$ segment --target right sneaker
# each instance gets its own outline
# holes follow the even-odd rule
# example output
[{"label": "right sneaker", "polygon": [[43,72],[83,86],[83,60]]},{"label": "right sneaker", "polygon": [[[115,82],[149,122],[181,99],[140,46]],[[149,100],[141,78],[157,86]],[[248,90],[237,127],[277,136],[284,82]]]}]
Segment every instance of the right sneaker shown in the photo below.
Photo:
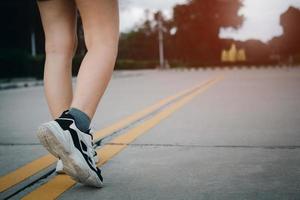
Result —
[{"label": "right sneaker", "polygon": [[[62,159],[58,159],[56,166],[55,172],[58,174],[65,174],[64,170],[63,169],[63,164],[61,160]],[[93,158],[96,164],[99,162],[99,158],[97,154],[97,151],[93,148],[94,152],[93,150]],[[89,134],[94,135],[92,134],[96,131],[93,129],[89,129]],[[94,146],[93,141],[92,143],[92,147],[95,147]]]},{"label": "right sneaker", "polygon": [[97,167],[95,162],[93,158],[93,154],[94,150],[92,144],[92,135],[81,131],[76,126],[74,118],[68,113],[68,110],[65,110],[60,117],[52,121],[43,124],[38,128],[37,135],[40,141],[47,150],[57,158],[61,159],[63,166],[63,171],[70,176],[76,181],[90,186],[99,187],[103,187],[103,179],[101,175],[101,170]]},{"label": "right sneaker", "polygon": [[[55,172],[58,174],[65,174],[64,170],[63,169],[63,164],[61,159],[60,158],[57,162]],[[99,162],[99,159],[96,151],[94,149],[93,158],[96,164]]]}]

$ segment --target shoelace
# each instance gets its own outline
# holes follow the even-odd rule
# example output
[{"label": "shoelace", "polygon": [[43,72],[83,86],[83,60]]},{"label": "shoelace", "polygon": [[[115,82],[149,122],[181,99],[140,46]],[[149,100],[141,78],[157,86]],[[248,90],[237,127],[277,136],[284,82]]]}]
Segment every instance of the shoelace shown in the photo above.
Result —
[{"label": "shoelace", "polygon": [[95,156],[93,157],[97,156],[97,153],[94,147],[93,136],[94,132],[96,131],[93,127],[93,125],[89,130],[89,132],[92,138],[91,140],[92,152],[91,151],[92,154],[91,155]]}]

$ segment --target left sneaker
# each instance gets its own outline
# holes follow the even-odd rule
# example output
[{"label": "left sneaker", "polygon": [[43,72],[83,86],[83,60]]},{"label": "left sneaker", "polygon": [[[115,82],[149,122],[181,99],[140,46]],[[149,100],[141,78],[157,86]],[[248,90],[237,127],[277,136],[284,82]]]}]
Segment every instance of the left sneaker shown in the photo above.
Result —
[{"label": "left sneaker", "polygon": [[103,183],[103,179],[101,175],[101,170],[97,167],[95,162],[93,158],[94,150],[92,144],[92,136],[91,134],[80,131],[76,125],[74,118],[68,112],[68,110],[65,110],[60,117],[52,121],[42,124],[38,129],[37,135],[40,141],[47,150],[56,157],[61,159],[63,164],[63,168],[64,172],[72,177],[75,181],[80,182],[86,185],[97,187],[102,187]]}]

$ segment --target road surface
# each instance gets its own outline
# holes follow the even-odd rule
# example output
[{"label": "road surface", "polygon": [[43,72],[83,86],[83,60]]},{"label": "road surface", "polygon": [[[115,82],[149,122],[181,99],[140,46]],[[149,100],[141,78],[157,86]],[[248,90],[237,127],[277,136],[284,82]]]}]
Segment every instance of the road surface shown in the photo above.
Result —
[{"label": "road surface", "polygon": [[[115,127],[114,131],[108,131],[97,150],[102,153],[101,158],[105,163],[101,164],[105,185],[102,189],[94,189],[70,182],[67,176],[56,176],[52,171],[55,165],[53,164],[33,175],[21,180],[20,176],[25,174],[22,168],[48,154],[39,143],[35,134],[38,124],[51,120],[41,86],[0,91],[0,161],[0,180],[1,198],[9,197],[13,199],[40,197],[47,197],[63,199],[198,199],[300,199],[300,68],[268,67],[270,68],[186,70],[165,70],[120,71],[115,72],[92,122],[93,128],[99,132],[107,127]],[[50,184],[56,181],[61,184],[69,184],[59,192]],[[116,123],[127,118],[126,123],[117,127]],[[137,117],[129,122],[127,116]],[[135,131],[139,133],[134,136],[128,136]],[[4,189],[8,182],[14,184]],[[140,114],[146,108],[147,113]],[[148,107],[156,103],[156,107]]]}]

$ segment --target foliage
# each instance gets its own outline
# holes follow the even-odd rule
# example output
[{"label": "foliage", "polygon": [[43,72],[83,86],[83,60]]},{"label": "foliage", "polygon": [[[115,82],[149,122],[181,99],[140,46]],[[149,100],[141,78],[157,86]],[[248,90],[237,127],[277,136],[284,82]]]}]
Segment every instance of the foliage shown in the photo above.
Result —
[{"label": "foliage", "polygon": [[274,54],[277,54],[286,59],[290,56],[294,56],[296,59],[300,54],[300,28],[299,23],[300,25],[300,10],[296,8],[292,7],[290,7],[285,13],[281,15],[280,19],[280,23],[283,28],[283,35],[276,37],[271,40],[269,44]]},{"label": "foliage", "polygon": [[[291,7],[284,13],[280,16],[280,23],[283,28],[283,35],[274,38],[266,44],[258,40],[239,41],[235,41],[231,39],[219,39],[219,31],[221,27],[228,27],[239,28],[243,22],[244,18],[238,15],[238,11],[242,5],[241,0],[189,0],[186,4],[176,5],[173,9],[173,18],[167,19],[162,15],[162,23],[165,30],[163,34],[164,38],[164,49],[165,57],[171,67],[204,67],[208,66],[225,65],[219,61],[223,49],[227,49],[234,43],[239,48],[245,49],[247,62],[239,63],[234,64],[247,65],[293,63],[300,63],[300,10],[296,8]],[[19,77],[33,77],[42,78],[45,58],[44,53],[44,36],[39,14],[36,6],[36,2],[32,1],[28,2],[17,0],[11,0],[0,3],[3,11],[0,18],[2,26],[6,28],[0,32],[1,45],[0,52],[0,65],[1,69],[0,78]],[[122,33],[120,37],[118,58],[116,64],[115,69],[144,69],[155,68],[158,64],[159,53],[158,52],[158,31],[157,22],[159,14],[158,12],[150,16],[150,12],[145,12],[146,20],[142,25],[136,26],[130,33]],[[86,51],[84,43],[82,25],[80,17],[78,17],[78,31],[79,45],[76,55],[73,60],[73,75],[77,74],[82,60]],[[37,56],[31,56],[31,38],[33,32],[36,38],[36,48]],[[15,9],[15,13],[10,11]]]},{"label": "foliage", "polygon": [[[192,62],[215,63],[219,58],[219,53],[222,47],[218,36],[220,27],[230,27],[237,28],[243,23],[243,17],[238,15],[238,11],[242,4],[239,0],[212,0],[208,1],[198,0],[193,0],[185,4],[175,6],[173,10],[174,16],[171,20],[167,20],[162,16],[163,25],[166,30],[164,34],[165,54],[168,59],[173,60],[181,60],[185,62]],[[119,58],[124,59],[137,59],[139,60],[158,59],[157,22],[154,20],[154,26],[151,26],[151,23],[148,18],[142,26],[127,34],[121,35],[120,43]],[[175,28],[177,30],[174,35],[170,34],[170,31]],[[157,20],[158,13],[154,13],[154,18]]]}]

